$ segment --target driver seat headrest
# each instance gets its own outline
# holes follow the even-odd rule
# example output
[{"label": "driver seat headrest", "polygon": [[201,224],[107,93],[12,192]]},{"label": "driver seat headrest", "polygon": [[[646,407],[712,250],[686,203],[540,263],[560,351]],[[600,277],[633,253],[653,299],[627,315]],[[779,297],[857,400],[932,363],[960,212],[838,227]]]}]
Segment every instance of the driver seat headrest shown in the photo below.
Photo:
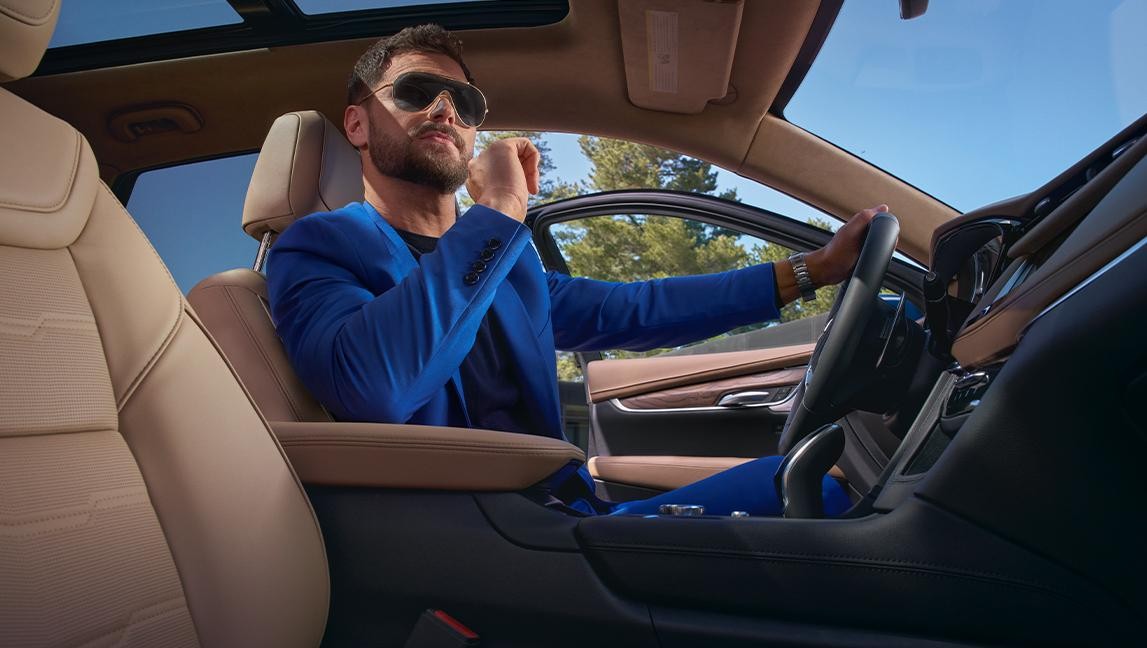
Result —
[{"label": "driver seat headrest", "polygon": [[251,236],[260,240],[266,234],[278,235],[296,220],[312,213],[337,209],[349,203],[363,201],[364,191],[359,153],[346,140],[338,128],[317,111],[310,110],[287,113],[277,118],[270,128],[255,165],[243,208],[243,230]]},{"label": "driver seat headrest", "polygon": [[25,77],[33,73],[43,56],[49,44],[58,18],[59,0],[0,0],[0,83]]}]

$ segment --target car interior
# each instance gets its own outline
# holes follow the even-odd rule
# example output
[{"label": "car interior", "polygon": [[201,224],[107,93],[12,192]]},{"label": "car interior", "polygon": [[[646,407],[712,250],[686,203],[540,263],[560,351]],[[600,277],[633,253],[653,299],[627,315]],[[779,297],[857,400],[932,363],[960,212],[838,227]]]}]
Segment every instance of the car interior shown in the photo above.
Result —
[{"label": "car interior", "polygon": [[[289,0],[231,0],[240,24],[47,48],[65,1],[0,0],[0,581],[0,646],[829,646],[1131,643],[1147,610],[1147,566],[1140,547],[1146,500],[1140,468],[1147,445],[1147,160],[1147,115],[1137,119],[1034,191],[963,212],[788,121],[783,114],[841,12],[842,1],[674,0],[471,2],[309,15]],[[263,262],[276,237],[299,218],[364,199],[359,155],[341,133],[345,77],[356,59],[376,38],[425,21],[456,29],[492,111],[483,129],[586,133],[653,144],[712,162],[842,219],[874,203],[894,206],[871,223],[859,260],[814,343],[588,362],[584,372],[590,430],[587,445],[501,431],[336,421],[296,376],[270,319]],[[241,213],[223,215],[260,245],[251,266],[204,276],[185,296],[124,205],[140,172],[254,150],[258,154]],[[584,516],[546,501],[552,475],[586,463],[602,494],[617,500],[660,494],[769,453],[786,456],[774,481],[786,504],[782,517],[714,516],[674,510],[658,515]],[[547,227],[571,217],[570,202],[531,209],[537,252],[549,269],[564,269]],[[843,517],[823,517],[818,486],[826,473],[846,485],[854,505]],[[581,214],[625,200],[655,212],[685,201],[625,192],[576,203]],[[830,237],[805,225],[762,223],[793,249],[812,249]],[[652,72],[669,14],[674,36],[673,93]],[[717,223],[755,222],[755,211],[733,206],[705,217]],[[920,15],[928,2],[902,0],[902,17]]]}]

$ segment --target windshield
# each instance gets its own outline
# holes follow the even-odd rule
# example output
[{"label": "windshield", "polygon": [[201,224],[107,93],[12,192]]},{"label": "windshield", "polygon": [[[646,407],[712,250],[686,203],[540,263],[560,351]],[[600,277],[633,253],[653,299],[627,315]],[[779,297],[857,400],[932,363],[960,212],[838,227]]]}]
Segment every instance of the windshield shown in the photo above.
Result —
[{"label": "windshield", "polygon": [[1147,111],[1146,39],[1141,32],[1147,21],[1147,0],[943,0],[930,3],[924,16],[910,21],[899,20],[896,0],[850,0],[845,3],[819,55],[784,112],[786,119],[911,183],[962,211],[1036,189]]}]

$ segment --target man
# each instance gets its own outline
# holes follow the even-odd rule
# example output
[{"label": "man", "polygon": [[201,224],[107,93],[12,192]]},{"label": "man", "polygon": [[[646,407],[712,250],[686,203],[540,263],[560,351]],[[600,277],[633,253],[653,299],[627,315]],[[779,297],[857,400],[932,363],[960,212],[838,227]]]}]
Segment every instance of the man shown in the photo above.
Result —
[{"label": "man", "polygon": [[[497,140],[474,159],[475,131],[485,116],[485,102],[462,59],[460,41],[437,26],[423,24],[379,41],[360,58],[350,79],[343,125],[349,142],[361,152],[366,201],[302,219],[282,234],[269,256],[268,282],[273,319],[303,383],[341,420],[460,426],[562,437],[554,349],[581,350],[675,346],[778,316],[778,308],[801,294],[789,260],[721,274],[625,284],[576,279],[543,270],[524,224],[528,194],[538,192],[538,152],[527,139]],[[754,462],[666,496],[627,506],[626,510],[643,513],[661,501],[708,504],[713,512],[734,508],[769,514],[779,507],[770,484],[775,464]],[[818,286],[845,280],[856,259],[865,226],[882,206],[859,213],[825,247],[803,257],[810,279]],[[614,509],[592,498],[592,482],[583,469],[581,492],[565,499],[582,511]],[[454,193],[464,183],[476,205],[458,218]],[[848,504],[834,482],[827,481],[836,503],[826,509],[839,511]],[[763,492],[764,501],[746,501],[741,491]]]}]

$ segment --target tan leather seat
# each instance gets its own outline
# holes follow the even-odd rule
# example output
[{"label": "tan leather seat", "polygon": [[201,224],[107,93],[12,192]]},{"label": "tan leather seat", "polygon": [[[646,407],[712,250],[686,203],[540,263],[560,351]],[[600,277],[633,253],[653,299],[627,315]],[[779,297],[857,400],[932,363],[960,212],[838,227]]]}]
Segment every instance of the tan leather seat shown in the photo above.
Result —
[{"label": "tan leather seat", "polygon": [[[315,110],[283,114],[272,124],[254,169],[243,210],[243,228],[248,234],[268,244],[297,219],[314,212],[331,210],[364,198],[359,156],[333,124]],[[273,421],[325,421],[331,419],[322,406],[306,390],[292,368],[270,320],[265,277],[255,269],[234,269],[208,277],[189,291],[188,300],[224,352],[266,418]]]},{"label": "tan leather seat", "polygon": [[[317,646],[322,636],[327,616],[329,583],[322,537],[305,494],[267,426],[135,223],[98,177],[96,160],[86,140],[73,128],[5,90],[0,90],[0,529],[0,646]],[[34,70],[50,39],[59,3],[55,0],[0,0],[0,80],[19,78]]]}]

